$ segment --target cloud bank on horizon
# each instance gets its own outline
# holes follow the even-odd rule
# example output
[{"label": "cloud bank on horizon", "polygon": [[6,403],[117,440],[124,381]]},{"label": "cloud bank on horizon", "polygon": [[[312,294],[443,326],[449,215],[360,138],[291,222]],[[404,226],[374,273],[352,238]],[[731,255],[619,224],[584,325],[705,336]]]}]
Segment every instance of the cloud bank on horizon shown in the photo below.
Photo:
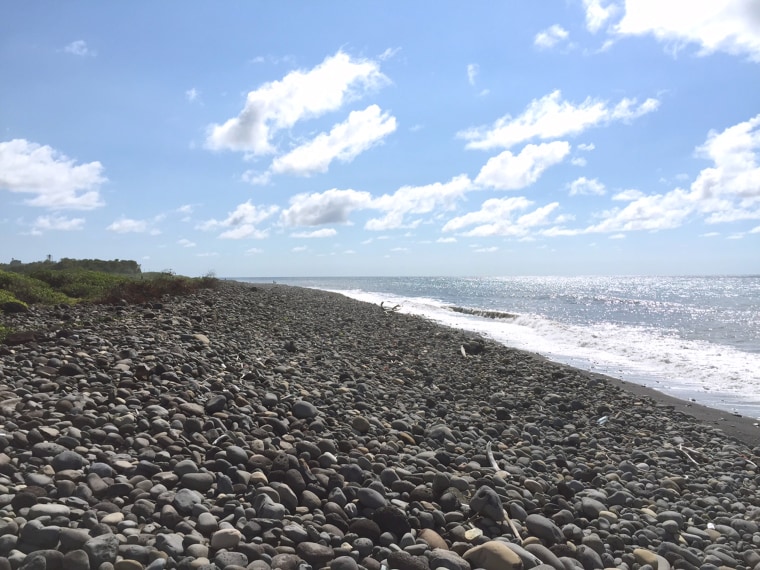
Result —
[{"label": "cloud bank on horizon", "polygon": [[[760,11],[752,0],[627,1],[575,0],[547,8],[500,6],[504,30],[488,9],[440,11],[440,22],[428,22],[423,8],[399,4],[394,16],[421,27],[393,33],[381,13],[315,11],[294,23],[281,7],[255,7],[209,41],[184,50],[179,48],[220,16],[191,3],[176,32],[165,32],[175,15],[166,7],[159,9],[140,49],[125,50],[127,36],[75,24],[77,13],[51,11],[41,23],[31,11],[17,5],[4,25],[0,55],[11,79],[0,88],[0,205],[2,262],[57,257],[134,258],[148,268],[202,274],[212,266],[219,275],[629,273],[760,273],[760,40]],[[119,8],[99,6],[92,22],[104,21]],[[461,36],[443,33],[451,25],[461,25]]]}]

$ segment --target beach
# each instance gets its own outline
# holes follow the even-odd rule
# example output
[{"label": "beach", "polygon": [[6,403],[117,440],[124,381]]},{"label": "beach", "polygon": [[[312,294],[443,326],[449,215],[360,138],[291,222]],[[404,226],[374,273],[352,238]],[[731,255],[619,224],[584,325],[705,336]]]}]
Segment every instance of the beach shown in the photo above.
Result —
[{"label": "beach", "polygon": [[0,349],[0,568],[64,568],[72,570],[331,568],[335,570],[517,568],[760,568],[760,498],[758,491],[760,432],[755,420],[676,399],[638,385],[579,370],[408,314],[323,291],[281,285],[222,282],[219,289],[145,305],[51,307],[3,317],[15,332]]}]

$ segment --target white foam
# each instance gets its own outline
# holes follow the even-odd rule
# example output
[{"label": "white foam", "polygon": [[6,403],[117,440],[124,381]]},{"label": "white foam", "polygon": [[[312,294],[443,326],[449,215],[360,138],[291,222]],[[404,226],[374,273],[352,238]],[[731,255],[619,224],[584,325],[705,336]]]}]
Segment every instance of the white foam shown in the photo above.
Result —
[{"label": "white foam", "polygon": [[392,295],[356,290],[342,290],[337,292],[356,299],[376,304],[400,305],[399,312],[421,315],[444,325],[479,333],[505,345],[537,353],[559,362],[643,384],[683,399],[692,399],[709,406],[760,418],[760,354],[743,352],[731,347],[716,345],[706,341],[685,340],[660,329],[606,323],[582,325],[562,323],[537,315],[522,314],[515,319],[490,319],[451,311],[444,302],[430,298],[404,298]]}]

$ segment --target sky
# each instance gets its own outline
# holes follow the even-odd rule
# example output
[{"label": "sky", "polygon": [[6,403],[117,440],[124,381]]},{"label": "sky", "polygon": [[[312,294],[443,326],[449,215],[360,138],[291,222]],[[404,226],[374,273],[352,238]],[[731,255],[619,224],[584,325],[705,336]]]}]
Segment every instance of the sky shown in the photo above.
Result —
[{"label": "sky", "polygon": [[571,0],[454,2],[358,1],[304,2],[111,2],[5,2],[0,20],[0,262],[71,258],[134,259],[146,270],[226,277],[424,275],[760,274],[760,4],[755,0]]}]

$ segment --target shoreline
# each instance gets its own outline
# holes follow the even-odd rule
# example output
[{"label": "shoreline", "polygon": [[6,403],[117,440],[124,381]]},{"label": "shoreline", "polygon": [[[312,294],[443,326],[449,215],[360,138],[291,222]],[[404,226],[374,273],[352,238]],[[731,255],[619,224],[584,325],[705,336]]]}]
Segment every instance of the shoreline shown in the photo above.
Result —
[{"label": "shoreline", "polygon": [[[689,400],[682,399],[652,387],[632,381],[578,367],[555,360],[548,356],[526,350],[513,347],[483,335],[446,325],[426,316],[407,313],[408,315],[424,319],[436,326],[481,337],[496,345],[514,351],[519,351],[555,366],[565,367],[592,378],[602,379],[614,386],[618,387],[639,398],[648,398],[664,408],[683,413],[692,417],[703,423],[720,428],[726,435],[751,447],[760,447],[760,420],[719,408],[712,407]],[[350,300],[370,305],[374,303],[354,298],[341,292],[296,285],[273,283],[256,283],[245,281],[234,281],[246,285],[270,286],[302,288],[338,295]]]},{"label": "shoreline", "polygon": [[0,567],[36,567],[48,559],[79,560],[78,570],[112,567],[134,570],[175,568],[268,570],[310,564],[313,569],[516,570],[543,562],[557,570],[577,567],[602,568],[758,566],[760,557],[748,556],[760,542],[759,445],[750,423],[610,378],[587,372],[413,315],[397,313],[335,293],[281,285],[222,282],[217,288],[151,303],[41,307],[2,318],[13,330],[28,330],[17,343],[0,346]]}]

